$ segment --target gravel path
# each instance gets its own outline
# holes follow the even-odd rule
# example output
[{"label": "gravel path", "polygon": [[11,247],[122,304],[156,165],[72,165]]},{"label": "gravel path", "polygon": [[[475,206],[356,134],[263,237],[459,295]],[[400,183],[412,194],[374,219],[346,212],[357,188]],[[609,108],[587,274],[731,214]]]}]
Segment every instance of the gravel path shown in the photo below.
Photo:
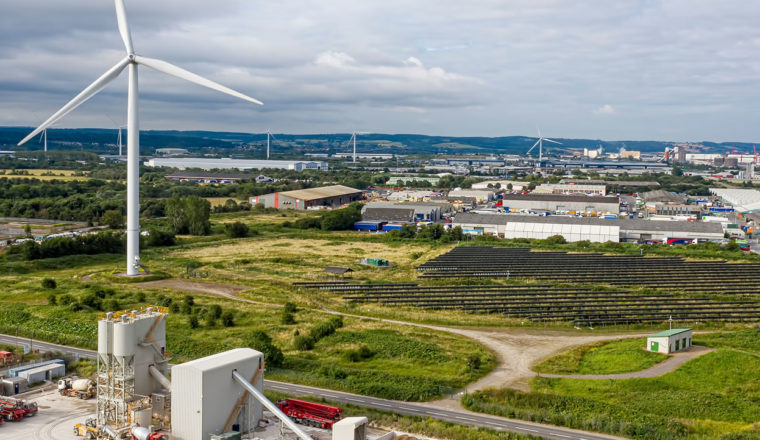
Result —
[{"label": "gravel path", "polygon": [[712,348],[694,345],[687,351],[671,354],[669,358],[647,369],[639,371],[627,373],[599,375],[573,375],[551,374],[540,374],[541,377],[556,378],[587,379],[619,379],[642,378],[649,378],[658,377],[673,371],[682,365],[691,360],[708,353],[716,351]]}]

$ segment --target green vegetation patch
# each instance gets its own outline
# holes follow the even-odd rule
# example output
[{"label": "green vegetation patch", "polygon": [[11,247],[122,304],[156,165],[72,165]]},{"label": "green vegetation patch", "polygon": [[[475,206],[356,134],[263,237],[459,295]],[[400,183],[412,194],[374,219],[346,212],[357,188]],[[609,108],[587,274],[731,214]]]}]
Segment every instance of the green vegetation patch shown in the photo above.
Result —
[{"label": "green vegetation patch", "polygon": [[759,438],[760,431],[753,430],[760,417],[760,349],[760,330],[752,329],[700,336],[704,341],[694,341],[713,345],[717,350],[690,361],[673,372],[656,378],[617,380],[596,380],[537,378],[533,381],[534,392],[525,393],[509,390],[488,390],[464,397],[463,402],[469,409],[483,412],[644,439]]},{"label": "green vegetation patch", "polygon": [[533,370],[540,373],[555,374],[612,374],[625,373],[643,370],[667,359],[667,355],[651,352],[644,350],[645,339],[641,338],[612,340],[611,342],[605,341],[580,346],[546,360],[535,366]]}]

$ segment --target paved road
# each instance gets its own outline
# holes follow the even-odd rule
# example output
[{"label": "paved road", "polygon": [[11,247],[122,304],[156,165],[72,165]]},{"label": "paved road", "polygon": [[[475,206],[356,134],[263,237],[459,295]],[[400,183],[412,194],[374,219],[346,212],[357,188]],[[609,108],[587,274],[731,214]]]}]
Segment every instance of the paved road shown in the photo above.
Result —
[{"label": "paved road", "polygon": [[635,372],[614,374],[593,374],[589,375],[571,374],[541,374],[542,377],[555,378],[584,379],[619,379],[642,378],[649,378],[658,377],[673,371],[690,360],[716,350],[703,346],[693,345],[688,351],[671,354],[669,358],[649,368]]},{"label": "paved road", "polygon": [[[501,430],[551,439],[562,440],[601,440],[620,439],[620,437],[581,431],[565,428],[516,420],[476,413],[461,409],[451,410],[424,403],[415,403],[383,399],[324,389],[315,387],[265,380],[264,385],[266,389],[302,396],[312,395],[340,403],[346,403],[364,407],[406,415],[427,417],[464,425]],[[60,345],[41,341],[27,339],[19,339],[14,336],[0,335],[0,343],[15,345],[17,343],[32,343],[34,348],[43,351],[57,351],[75,354],[83,358],[95,359],[96,355],[95,351]]]}]

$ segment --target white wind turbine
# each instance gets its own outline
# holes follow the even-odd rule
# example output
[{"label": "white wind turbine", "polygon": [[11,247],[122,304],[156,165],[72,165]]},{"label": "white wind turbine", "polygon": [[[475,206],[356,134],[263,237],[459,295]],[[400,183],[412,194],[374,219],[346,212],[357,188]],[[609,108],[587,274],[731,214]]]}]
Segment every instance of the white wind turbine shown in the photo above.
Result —
[{"label": "white wind turbine", "polygon": [[267,135],[267,142],[266,159],[269,160],[270,158],[270,137],[275,140],[277,140],[273,134],[271,133],[271,129],[268,129],[266,133]]},{"label": "white wind turbine", "polygon": [[114,119],[107,115],[106,115],[113,123],[117,128],[118,132],[117,140],[118,148],[118,157],[122,157],[122,129],[128,127],[128,125],[121,125],[117,123]]},{"label": "white wind turbine", "polygon": [[20,146],[91,98],[116,78],[125,68],[129,67],[127,118],[128,133],[127,146],[128,161],[127,188],[127,275],[138,275],[140,266],[139,247],[140,226],[139,221],[139,132],[138,109],[138,65],[146,66],[158,71],[256,104],[263,105],[260,101],[221,85],[161,60],[135,55],[123,0],[114,0],[119,32],[124,43],[126,51],[126,57],[120,61],[76,96],[20,142]]},{"label": "white wind turbine", "polygon": [[353,158],[352,163],[356,163],[357,154],[356,149],[356,139],[357,135],[364,134],[368,134],[368,132],[360,132],[354,131],[352,134],[351,138],[349,139],[349,143],[353,142]]},{"label": "white wind turbine", "polygon": [[539,137],[535,144],[525,153],[529,155],[532,150],[538,145],[539,147],[539,152],[538,167],[540,169],[543,157],[542,154],[543,141],[549,142],[562,145],[561,143],[547,138],[544,138],[541,133],[540,128],[537,127],[537,132],[538,130]]}]

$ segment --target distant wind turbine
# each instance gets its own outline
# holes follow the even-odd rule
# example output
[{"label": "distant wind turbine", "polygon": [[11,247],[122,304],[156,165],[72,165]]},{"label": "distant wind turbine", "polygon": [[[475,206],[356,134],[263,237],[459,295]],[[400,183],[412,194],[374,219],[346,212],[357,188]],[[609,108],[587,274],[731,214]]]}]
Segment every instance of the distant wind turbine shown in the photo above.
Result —
[{"label": "distant wind turbine", "polygon": [[118,124],[115,120],[108,115],[106,115],[111,122],[113,122],[114,126],[116,126],[118,131],[117,141],[118,147],[118,156],[122,158],[122,129],[128,127],[128,125],[122,125]]},{"label": "distant wind turbine", "polygon": [[539,155],[538,166],[540,169],[542,163],[543,155],[542,156],[543,150],[543,141],[549,142],[562,145],[561,143],[547,138],[544,138],[541,133],[540,128],[537,127],[539,137],[535,144],[525,153],[529,155],[532,150],[538,145],[539,147]]},{"label": "distant wind turbine", "polygon": [[94,96],[117,77],[125,68],[129,67],[127,118],[128,131],[127,148],[128,157],[127,192],[127,275],[138,275],[141,266],[139,258],[139,239],[140,235],[139,214],[139,131],[138,108],[138,65],[146,66],[158,71],[256,104],[263,105],[260,101],[185,70],[164,61],[135,55],[123,0],[114,0],[118,25],[118,29],[126,49],[126,56],[50,117],[40,126],[17,144],[20,146]]},{"label": "distant wind turbine", "polygon": [[368,134],[368,132],[360,132],[354,131],[349,141],[349,143],[353,142],[353,163],[356,163],[357,156],[356,147],[356,139],[357,135]]},{"label": "distant wind turbine", "polygon": [[267,143],[266,158],[267,160],[270,159],[270,137],[275,140],[277,140],[275,136],[272,134],[270,129],[268,129],[266,133],[267,135]]}]

